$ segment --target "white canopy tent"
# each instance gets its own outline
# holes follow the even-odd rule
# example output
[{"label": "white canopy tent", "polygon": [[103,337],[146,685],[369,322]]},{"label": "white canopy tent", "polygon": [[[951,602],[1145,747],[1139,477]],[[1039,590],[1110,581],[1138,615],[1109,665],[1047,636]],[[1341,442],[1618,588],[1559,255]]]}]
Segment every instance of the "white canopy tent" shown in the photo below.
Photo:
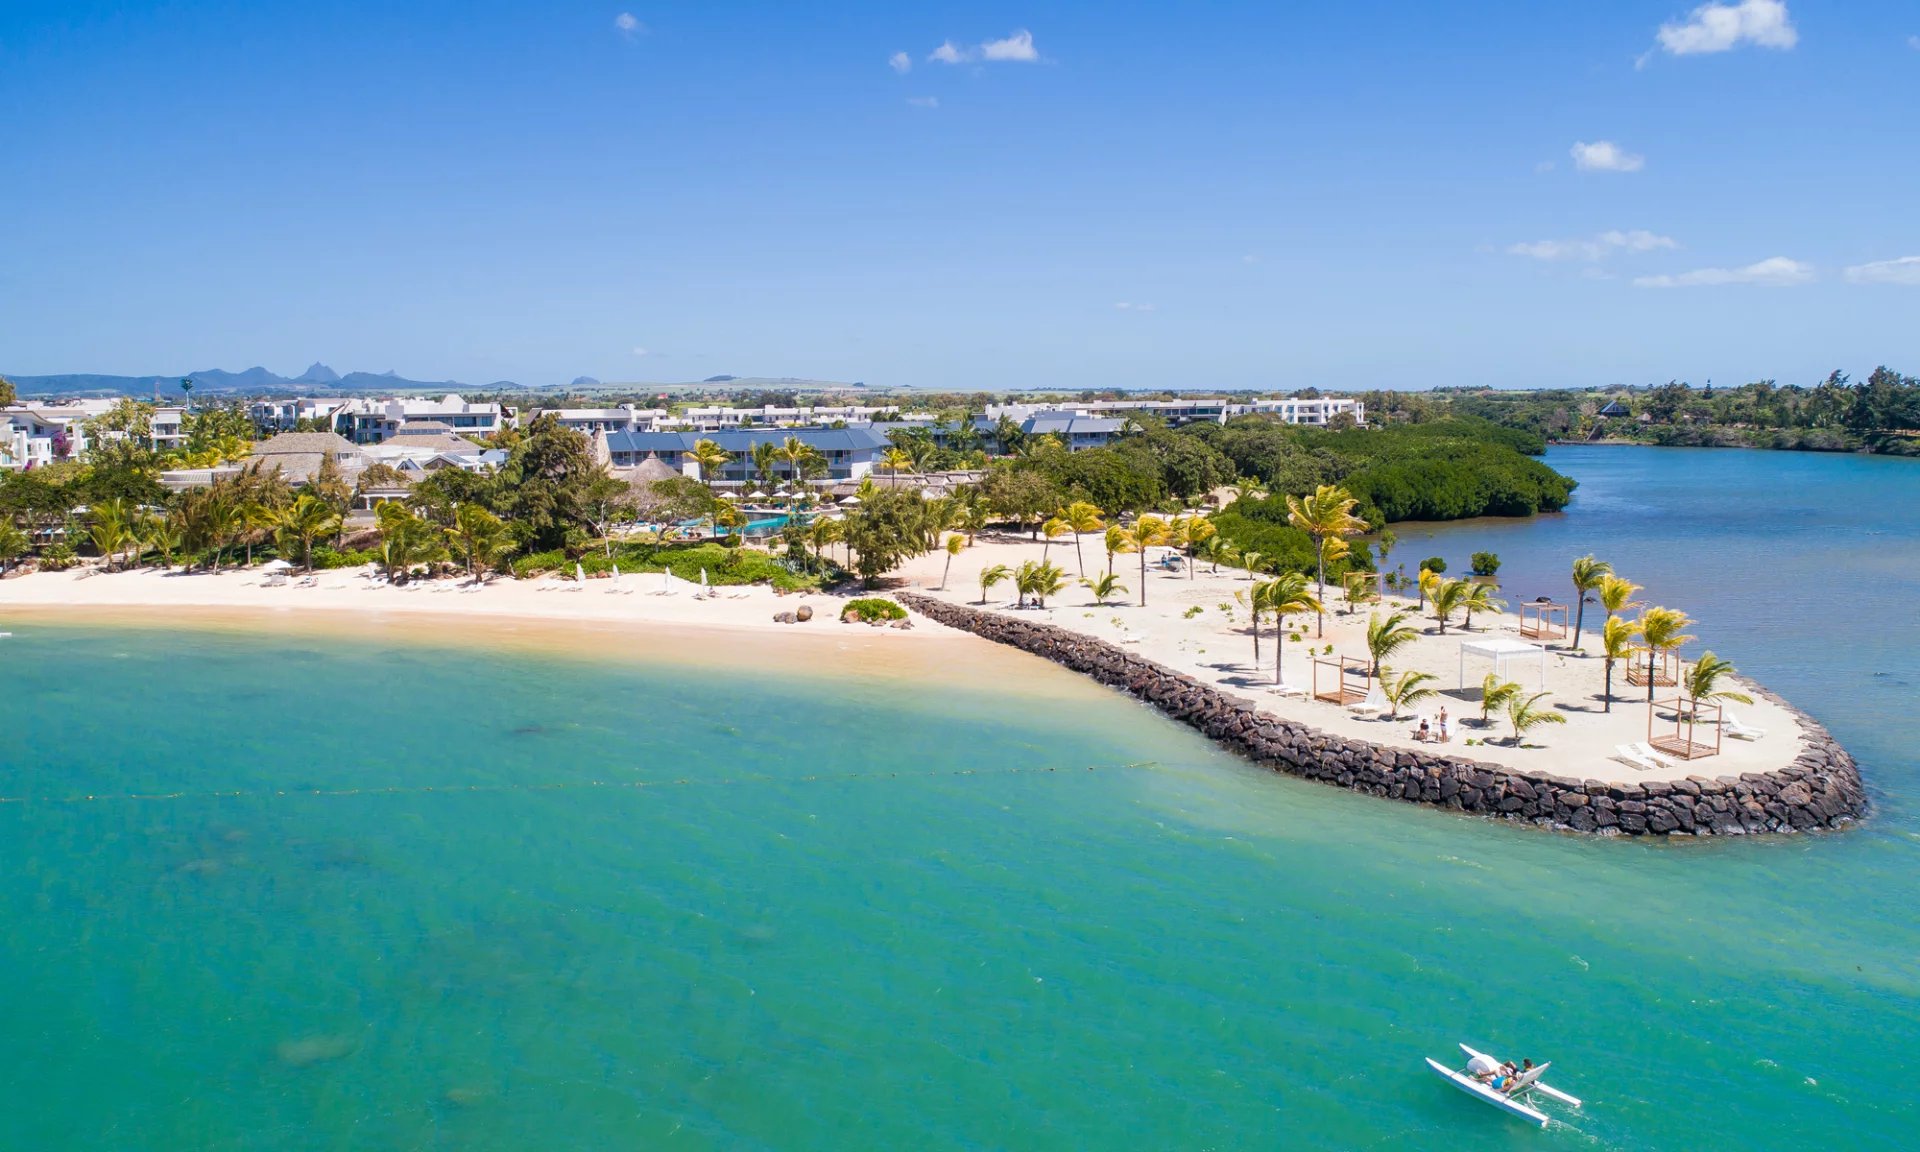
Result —
[{"label": "white canopy tent", "polygon": [[1547,651],[1540,646],[1504,637],[1489,637],[1484,639],[1463,640],[1460,645],[1459,687],[1465,689],[1465,660],[1470,655],[1490,658],[1494,661],[1495,673],[1503,679],[1511,679],[1506,670],[1509,661],[1516,659],[1538,659],[1540,691],[1546,689],[1545,680]]}]

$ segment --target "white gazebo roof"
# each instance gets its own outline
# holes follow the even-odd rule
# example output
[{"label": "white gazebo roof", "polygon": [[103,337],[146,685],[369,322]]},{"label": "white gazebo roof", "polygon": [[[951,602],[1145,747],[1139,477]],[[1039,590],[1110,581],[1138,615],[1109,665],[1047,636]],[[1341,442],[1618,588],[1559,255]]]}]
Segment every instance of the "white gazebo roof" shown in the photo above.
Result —
[{"label": "white gazebo roof", "polygon": [[1464,663],[1469,655],[1491,658],[1494,662],[1496,674],[1504,676],[1507,661],[1518,658],[1539,659],[1540,689],[1545,690],[1546,659],[1547,651],[1541,646],[1510,638],[1490,637],[1461,640],[1460,647],[1459,687],[1465,688]]}]

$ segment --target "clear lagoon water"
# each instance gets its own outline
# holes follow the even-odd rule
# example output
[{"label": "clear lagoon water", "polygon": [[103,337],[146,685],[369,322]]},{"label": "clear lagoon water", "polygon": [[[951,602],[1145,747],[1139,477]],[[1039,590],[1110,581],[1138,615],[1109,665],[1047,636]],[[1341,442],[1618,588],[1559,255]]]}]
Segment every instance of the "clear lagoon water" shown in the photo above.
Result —
[{"label": "clear lagoon water", "polygon": [[[41,624],[7,617],[0,718],[0,1033],[10,1060],[0,1147],[28,1149],[568,1149],[1913,1148],[1920,1055],[1920,719],[1916,716],[1920,463],[1806,455],[1602,448],[1552,454],[1583,486],[1562,517],[1402,530],[1401,557],[1498,550],[1513,594],[1556,593],[1571,556],[1593,549],[1702,622],[1711,646],[1820,716],[1857,754],[1881,804],[1878,818],[1846,834],[1732,841],[1608,842],[1513,828],[1342,793],[1255,770],[1133,704],[1035,663],[1030,681],[955,687],[382,641]],[[1542,1134],[1457,1094],[1421,1066],[1460,1040],[1554,1063],[1588,1109]]]}]

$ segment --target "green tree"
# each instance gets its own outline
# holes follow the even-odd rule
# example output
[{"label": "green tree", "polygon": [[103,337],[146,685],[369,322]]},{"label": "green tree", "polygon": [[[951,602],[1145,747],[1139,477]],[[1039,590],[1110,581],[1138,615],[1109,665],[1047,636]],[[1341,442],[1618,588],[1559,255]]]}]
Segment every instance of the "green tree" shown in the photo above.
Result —
[{"label": "green tree", "polygon": [[957,533],[952,533],[947,536],[944,546],[946,557],[943,566],[943,571],[940,590],[944,591],[947,587],[953,558],[963,551],[966,545],[966,539],[964,535]]},{"label": "green tree", "polygon": [[1610,573],[1602,577],[1598,587],[1598,597],[1610,620],[1630,609],[1640,606],[1631,600],[1632,595],[1641,590],[1640,586],[1616,574]]},{"label": "green tree", "polygon": [[1404,708],[1437,694],[1436,690],[1428,686],[1437,681],[1437,677],[1429,673],[1410,670],[1397,672],[1382,668],[1380,682],[1381,690],[1389,705],[1385,719],[1394,720]]},{"label": "green tree", "polygon": [[489,572],[501,564],[514,547],[511,529],[506,523],[485,508],[476,504],[460,506],[456,513],[451,538],[463,559],[470,577],[477,582],[484,581]]},{"label": "green tree", "polygon": [[[315,541],[332,535],[340,526],[340,517],[326,501],[311,492],[302,492],[281,514],[279,528],[284,540],[298,545],[304,568],[312,572],[312,551]],[[283,547],[283,552],[292,550]],[[218,561],[216,549],[216,569]]]},{"label": "green tree", "polygon": [[1539,704],[1550,693],[1540,692],[1530,696],[1518,693],[1506,701],[1506,715],[1513,732],[1511,745],[1519,746],[1526,732],[1536,727],[1548,724],[1564,724],[1566,717],[1562,714]]},{"label": "green tree", "polygon": [[1166,545],[1170,537],[1170,529],[1167,521],[1158,516],[1148,514],[1138,517],[1129,532],[1134,551],[1138,552],[1140,560],[1140,605],[1146,606],[1147,554],[1149,548]]},{"label": "green tree", "polygon": [[389,579],[397,584],[406,582],[414,565],[439,560],[446,555],[444,536],[439,526],[415,513],[402,503],[386,501],[376,509],[376,521],[381,540],[382,565]]},{"label": "green tree", "polygon": [[1082,578],[1080,583],[1095,594],[1095,606],[1105,606],[1108,600],[1117,592],[1126,592],[1126,586],[1118,580],[1117,576],[1108,572],[1090,579]]},{"label": "green tree", "polygon": [[1471,586],[1468,581],[1439,578],[1431,586],[1432,605],[1439,625],[1439,633],[1445,636],[1448,619],[1471,598]]},{"label": "green tree", "polygon": [[[1275,638],[1276,658],[1275,684],[1284,683],[1284,658],[1287,616],[1321,611],[1321,603],[1313,591],[1309,589],[1305,575],[1298,572],[1288,571],[1255,585],[1251,601],[1274,615],[1276,634]],[[1257,613],[1255,624],[1257,633]]]},{"label": "green tree", "polygon": [[1688,671],[1685,681],[1686,695],[1696,704],[1727,700],[1750,705],[1755,702],[1750,695],[1720,686],[1721,681],[1733,677],[1735,670],[1732,665],[1709,650],[1702,653],[1699,659]]},{"label": "green tree", "polygon": [[0,377],[0,406],[9,406],[17,403],[17,392],[14,384],[4,377]]},{"label": "green tree", "polygon": [[1497,674],[1489,672],[1483,679],[1481,705],[1482,703],[1481,722],[1483,727],[1491,725],[1493,713],[1505,710],[1510,701],[1517,697],[1523,689],[1517,682],[1502,681]]},{"label": "green tree", "polygon": [[1634,630],[1645,646],[1648,656],[1648,704],[1653,704],[1655,693],[1655,662],[1657,654],[1674,651],[1695,638],[1683,632],[1693,622],[1683,611],[1656,606],[1643,609],[1640,619],[1634,626]]},{"label": "green tree", "polygon": [[983,605],[988,602],[991,588],[1013,576],[1013,571],[1007,564],[996,564],[982,570],[978,578],[982,596],[979,603]]},{"label": "green tree", "polygon": [[1572,645],[1575,650],[1579,649],[1584,617],[1584,609],[1588,593],[1597,591],[1605,577],[1612,574],[1612,567],[1608,562],[1597,560],[1592,554],[1574,560],[1571,572],[1572,581],[1576,591],[1576,620]]},{"label": "green tree", "polygon": [[590,441],[580,432],[560,425],[555,414],[549,413],[537,417],[525,430],[523,439],[513,450],[498,476],[499,490],[507,495],[507,518],[516,524],[531,551],[546,551],[567,546],[569,532],[588,528],[587,491],[605,472],[593,456]]},{"label": "green tree", "polygon": [[92,506],[89,516],[89,538],[101,556],[108,571],[114,570],[118,554],[133,542],[132,511],[123,501],[113,500]]},{"label": "green tree", "polygon": [[719,479],[720,471],[733,459],[732,454],[719,446],[717,442],[707,438],[703,438],[696,441],[693,449],[687,454],[698,466],[700,480],[710,485]]},{"label": "green tree", "polygon": [[[1344,549],[1346,538],[1366,531],[1367,523],[1353,512],[1359,501],[1344,488],[1320,484],[1310,496],[1287,496],[1288,523],[1313,539],[1317,555],[1316,595],[1324,602],[1327,564],[1330,558],[1328,540],[1338,540]],[[1319,635],[1324,635],[1324,610],[1319,615]]]},{"label": "green tree", "polygon": [[1603,710],[1610,713],[1613,697],[1611,688],[1612,678],[1616,665],[1631,659],[1635,649],[1634,641],[1635,631],[1634,625],[1621,616],[1609,615],[1602,625],[1602,652],[1604,659],[1604,675]]},{"label": "green tree", "polygon": [[855,556],[854,569],[870,587],[883,575],[904,560],[924,553],[928,550],[925,526],[925,502],[917,492],[894,489],[876,492],[846,518],[845,539]]},{"label": "green tree", "polygon": [[1492,595],[1492,589],[1487,585],[1476,582],[1468,581],[1465,595],[1460,604],[1465,613],[1462,629],[1470,631],[1472,614],[1476,611],[1491,613],[1499,612],[1506,606],[1504,601],[1496,598]]},{"label": "green tree", "polygon": [[1014,582],[1022,596],[1033,596],[1036,607],[1044,608],[1046,597],[1058,594],[1067,584],[1065,571],[1048,561],[1025,561],[1015,571]]},{"label": "green tree", "polygon": [[1063,511],[1060,516],[1074,534],[1077,568],[1081,576],[1085,577],[1084,559],[1082,551],[1081,536],[1089,533],[1104,532],[1106,528],[1101,509],[1086,501],[1073,501]]},{"label": "green tree", "polygon": [[1383,619],[1378,612],[1370,613],[1367,632],[1367,645],[1373,665],[1373,675],[1381,675],[1383,664],[1398,651],[1416,640],[1419,635],[1417,628],[1406,623],[1414,614],[1399,609]]},{"label": "green tree", "polygon": [[15,565],[29,554],[31,547],[29,536],[10,520],[0,518],[0,576],[10,572]]}]

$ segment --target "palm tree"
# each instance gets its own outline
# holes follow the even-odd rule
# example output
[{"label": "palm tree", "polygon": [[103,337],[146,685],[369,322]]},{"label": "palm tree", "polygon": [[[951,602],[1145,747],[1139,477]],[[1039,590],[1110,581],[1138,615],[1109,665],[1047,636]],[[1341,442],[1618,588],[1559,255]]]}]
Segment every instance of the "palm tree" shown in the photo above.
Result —
[{"label": "palm tree", "polygon": [[913,470],[913,459],[910,453],[898,447],[890,447],[882,453],[879,461],[882,467],[886,469],[891,476],[897,477],[902,470],[910,472]]},{"label": "palm tree", "polygon": [[469,575],[477,582],[483,580],[487,572],[512,546],[510,530],[504,521],[480,505],[470,503],[459,506],[456,512],[452,537],[465,559]]},{"label": "palm tree", "polygon": [[1572,645],[1575,650],[1579,650],[1587,594],[1598,589],[1603,578],[1612,573],[1611,563],[1598,560],[1590,554],[1574,561],[1571,574],[1576,593],[1576,621]]},{"label": "palm tree", "polygon": [[1114,574],[1109,573],[1090,579],[1082,578],[1080,583],[1091,591],[1096,597],[1095,606],[1105,606],[1108,599],[1118,592],[1123,592],[1127,590]]},{"label": "palm tree", "polygon": [[1150,547],[1165,545],[1170,538],[1170,529],[1166,520],[1154,515],[1143,515],[1138,517],[1131,531],[1132,540],[1140,558],[1140,577],[1142,584],[1140,591],[1140,605],[1146,606],[1147,552]]},{"label": "palm tree", "polygon": [[1022,596],[1030,595],[1034,597],[1036,607],[1045,608],[1045,597],[1061,592],[1066,583],[1065,571],[1048,562],[1025,561],[1021,564],[1015,575],[1015,583]]},{"label": "palm tree", "polygon": [[94,504],[90,511],[89,537],[103,558],[107,571],[113,570],[117,554],[126,547],[133,536],[129,508],[123,499],[115,498]]},{"label": "palm tree", "polygon": [[1491,588],[1487,585],[1469,581],[1465,596],[1460,605],[1466,610],[1462,628],[1470,631],[1472,614],[1475,610],[1492,613],[1505,609],[1505,602],[1493,597]]},{"label": "palm tree", "polygon": [[1603,625],[1602,633],[1605,681],[1603,711],[1611,713],[1611,680],[1615,666],[1631,658],[1635,649],[1633,642],[1635,631],[1633,624],[1619,616],[1609,615]]},{"label": "palm tree", "polygon": [[1370,614],[1367,632],[1367,644],[1373,666],[1373,674],[1377,676],[1381,674],[1383,663],[1396,652],[1418,638],[1419,630],[1406,622],[1413,614],[1400,609],[1384,619],[1376,612]]},{"label": "palm tree", "polygon": [[1686,693],[1693,703],[1727,700],[1750,705],[1755,703],[1750,695],[1718,686],[1721,680],[1732,676],[1736,670],[1730,663],[1721,659],[1709,650],[1703,653],[1688,673],[1685,680]]},{"label": "palm tree", "polygon": [[1683,611],[1661,607],[1643,608],[1639,621],[1634,626],[1634,631],[1641,639],[1648,653],[1648,702],[1651,707],[1654,700],[1655,654],[1675,650],[1696,638],[1682,633],[1693,622]]},{"label": "palm tree", "polygon": [[1197,576],[1197,559],[1210,544],[1219,539],[1217,528],[1208,517],[1196,515],[1186,519],[1185,532],[1189,562],[1188,567],[1190,581]]},{"label": "palm tree", "polygon": [[1321,611],[1321,603],[1310,589],[1303,573],[1289,571],[1256,585],[1253,591],[1253,602],[1276,616],[1276,684],[1284,683],[1283,661],[1286,632],[1285,620],[1290,615]]},{"label": "palm tree", "polygon": [[1431,589],[1431,599],[1439,625],[1439,634],[1445,635],[1448,618],[1466,602],[1471,595],[1469,582],[1462,580],[1450,580],[1439,577]]},{"label": "palm tree", "polygon": [[[1339,539],[1344,546],[1344,537],[1355,535],[1366,529],[1366,521],[1352,514],[1359,501],[1343,488],[1331,485],[1321,485],[1307,497],[1287,496],[1288,524],[1305,532],[1314,539],[1318,556],[1317,595],[1324,600],[1326,568],[1329,559],[1326,544],[1328,539]],[[1321,631],[1323,635],[1324,617],[1321,613]]]},{"label": "palm tree", "polygon": [[1417,606],[1417,610],[1424,610],[1427,601],[1432,595],[1436,587],[1442,582],[1443,578],[1439,573],[1423,565],[1419,570],[1416,582],[1419,595]]},{"label": "palm tree", "polygon": [[0,518],[0,576],[10,571],[14,563],[27,555],[31,547],[30,537],[9,519]]},{"label": "palm tree", "polygon": [[979,603],[986,604],[992,587],[1012,576],[1014,571],[1005,564],[995,564],[983,570],[979,576],[979,584],[982,594]]},{"label": "palm tree", "polygon": [[1085,534],[1104,531],[1106,527],[1100,508],[1086,501],[1074,501],[1061,512],[1061,517],[1074,534],[1077,566],[1081,576],[1085,576],[1084,563],[1080,537]]},{"label": "palm tree", "polygon": [[1114,555],[1132,552],[1135,548],[1134,536],[1128,529],[1118,524],[1112,524],[1105,530],[1104,544],[1108,560],[1107,568],[1110,575],[1114,572]]},{"label": "palm tree", "polygon": [[1068,535],[1072,530],[1070,524],[1058,515],[1044,521],[1041,527],[1041,532],[1044,538],[1042,561],[1045,561],[1052,542],[1062,536]]},{"label": "palm tree", "polygon": [[1539,702],[1550,694],[1542,692],[1527,696],[1517,692],[1506,703],[1507,718],[1513,730],[1512,745],[1519,746],[1525,733],[1532,728],[1546,724],[1564,724],[1566,719],[1563,714],[1540,706]]},{"label": "palm tree", "polygon": [[1385,719],[1394,720],[1404,707],[1437,695],[1436,689],[1425,686],[1439,679],[1431,673],[1410,670],[1395,673],[1388,669],[1382,669],[1379,682],[1381,691],[1389,706]]},{"label": "palm tree", "polygon": [[1522,692],[1521,686],[1515,682],[1504,682],[1494,673],[1490,672],[1484,677],[1482,685],[1482,704],[1481,723],[1483,727],[1491,726],[1491,714],[1503,709]]},{"label": "palm tree", "polygon": [[1616,574],[1610,573],[1600,579],[1598,587],[1598,597],[1610,620],[1623,612],[1641,606],[1631,600],[1632,595],[1641,590],[1640,586]]},{"label": "palm tree", "polygon": [[310,493],[302,493],[282,513],[279,520],[280,531],[300,545],[304,567],[308,572],[312,572],[312,546],[315,541],[332,534],[339,526],[340,518],[324,500]]},{"label": "palm tree", "polygon": [[957,533],[951,533],[947,537],[944,547],[946,554],[940,590],[946,590],[951,567],[952,559],[960,553],[966,547],[966,539],[964,535]]},{"label": "palm tree", "polygon": [[761,483],[769,489],[775,487],[776,465],[781,455],[781,446],[770,440],[763,440],[755,443],[750,452],[750,458],[755,472]]},{"label": "palm tree", "polygon": [[808,538],[813,547],[816,559],[824,565],[824,548],[842,539],[844,522],[836,518],[828,518],[823,516],[814,520],[807,528]]},{"label": "palm tree", "polygon": [[1208,538],[1199,545],[1198,553],[1211,562],[1211,573],[1216,575],[1222,562],[1233,563],[1237,561],[1238,554],[1231,543],[1217,534]]},{"label": "palm tree", "polygon": [[1239,553],[1238,562],[1246,572],[1250,587],[1254,581],[1254,574],[1259,571],[1264,571],[1264,562],[1269,558],[1256,550],[1249,549]]},{"label": "palm tree", "polygon": [[687,454],[698,466],[701,480],[710,486],[719,479],[719,473],[734,457],[711,439],[703,438],[698,440]]}]

